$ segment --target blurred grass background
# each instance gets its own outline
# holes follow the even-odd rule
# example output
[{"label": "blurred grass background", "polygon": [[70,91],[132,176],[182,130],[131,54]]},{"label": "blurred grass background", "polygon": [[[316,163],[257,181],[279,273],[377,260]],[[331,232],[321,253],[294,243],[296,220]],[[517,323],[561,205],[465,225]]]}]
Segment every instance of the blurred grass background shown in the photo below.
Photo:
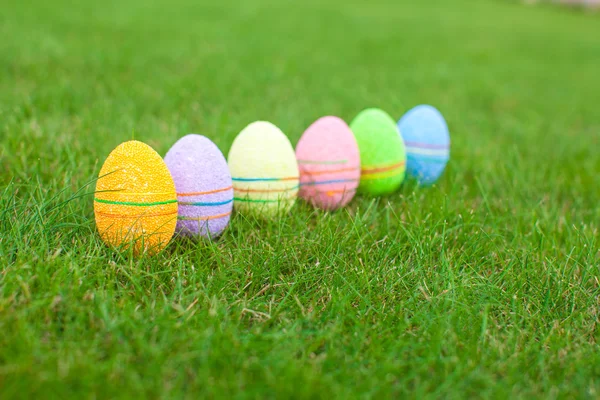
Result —
[{"label": "blurred grass background", "polygon": [[[374,397],[408,395],[416,397],[597,397],[599,388],[598,315],[598,265],[600,101],[598,15],[543,5],[531,7],[515,2],[491,1],[370,2],[344,1],[204,1],[6,2],[0,4],[0,130],[0,397],[231,397]],[[266,119],[278,125],[295,144],[305,128],[320,116],[331,114],[349,120],[366,106],[379,106],[396,118],[418,103],[432,103],[445,114],[452,133],[452,161],[438,186],[425,190],[406,184],[398,194],[380,199],[358,198],[347,209],[329,215],[301,205],[288,217],[262,224],[236,215],[224,237],[215,243],[176,240],[159,257],[134,260],[113,253],[101,243],[94,229],[91,191],[102,162],[112,148],[133,137],[151,144],[162,156],[178,138],[192,131],[212,138],[226,155],[235,135],[253,120]]]}]

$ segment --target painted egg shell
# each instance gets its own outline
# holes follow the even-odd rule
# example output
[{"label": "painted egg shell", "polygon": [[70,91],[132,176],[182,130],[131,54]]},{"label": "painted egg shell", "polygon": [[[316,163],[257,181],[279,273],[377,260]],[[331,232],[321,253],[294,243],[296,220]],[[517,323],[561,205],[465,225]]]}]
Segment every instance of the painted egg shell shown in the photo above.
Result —
[{"label": "painted egg shell", "polygon": [[173,177],[177,194],[179,209],[177,227],[177,232],[185,235],[192,236],[216,237],[221,234],[229,222],[233,204],[233,190],[231,176],[224,156],[215,144],[209,139],[203,136],[195,134],[190,134],[177,141],[166,154],[165,162]]},{"label": "painted egg shell", "polygon": [[414,178],[422,185],[430,185],[436,182],[442,174],[449,160],[450,154],[450,135],[445,119],[437,109],[429,105],[419,105],[408,111],[398,122],[398,127],[406,145],[407,159],[407,174]]},{"label": "painted egg shell", "polygon": [[327,116],[319,119],[310,126],[303,134],[296,147],[296,156],[300,171],[300,187],[299,196],[317,207],[328,210],[332,210],[342,207],[353,199],[360,179],[360,158],[358,146],[355,137],[346,123],[338,117]]},{"label": "painted egg shell", "polygon": [[405,177],[406,161],[405,147],[394,120],[385,112],[379,109],[371,108],[363,111],[357,115],[350,125],[359,146],[361,163],[361,177],[358,192],[374,195],[381,195],[391,193],[398,189]]},{"label": "painted egg shell", "polygon": [[146,251],[151,254],[160,250],[167,245],[174,233],[177,220],[178,208],[174,182],[166,165],[160,156],[150,146],[138,141],[128,141],[118,146],[111,152],[102,166],[96,186],[94,208],[96,224],[102,240],[109,245],[127,249],[132,243],[136,254]]},{"label": "painted egg shell", "polygon": [[297,196],[299,180],[299,173],[294,150],[288,139],[279,128],[269,122],[257,121],[249,125],[237,136],[232,145],[228,157],[228,162],[234,186],[234,207],[241,212],[250,212],[266,217],[289,211],[295,202]]}]

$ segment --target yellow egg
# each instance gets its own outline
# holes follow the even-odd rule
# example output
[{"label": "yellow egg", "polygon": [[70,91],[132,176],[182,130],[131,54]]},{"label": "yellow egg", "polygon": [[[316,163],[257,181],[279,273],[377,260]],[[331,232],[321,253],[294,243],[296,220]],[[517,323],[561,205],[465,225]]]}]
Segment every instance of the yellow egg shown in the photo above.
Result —
[{"label": "yellow egg", "polygon": [[97,228],[103,241],[108,245],[127,249],[132,243],[136,254],[146,251],[151,254],[160,250],[167,245],[174,233],[176,225],[178,208],[174,182],[164,161],[150,146],[138,141],[128,141],[115,148],[108,156],[101,169],[97,183],[94,201],[94,209]]},{"label": "yellow egg", "polygon": [[275,216],[279,213],[288,212],[294,204],[297,197],[299,181],[299,172],[294,150],[288,139],[279,128],[269,122],[258,121],[249,125],[237,136],[232,145],[228,157],[228,163],[232,178],[234,189],[234,206],[237,211],[244,212],[252,212],[265,217]]}]

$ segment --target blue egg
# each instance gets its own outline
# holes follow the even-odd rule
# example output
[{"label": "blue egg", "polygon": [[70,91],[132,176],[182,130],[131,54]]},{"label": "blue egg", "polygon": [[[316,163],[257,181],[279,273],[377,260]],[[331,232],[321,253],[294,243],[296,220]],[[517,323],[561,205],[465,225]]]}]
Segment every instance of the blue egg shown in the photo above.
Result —
[{"label": "blue egg", "polygon": [[436,108],[429,105],[419,105],[408,111],[398,122],[398,127],[406,146],[407,162],[407,174],[418,181],[422,185],[430,185],[436,182],[442,174],[447,164],[450,154],[450,137],[448,127],[442,115]]}]

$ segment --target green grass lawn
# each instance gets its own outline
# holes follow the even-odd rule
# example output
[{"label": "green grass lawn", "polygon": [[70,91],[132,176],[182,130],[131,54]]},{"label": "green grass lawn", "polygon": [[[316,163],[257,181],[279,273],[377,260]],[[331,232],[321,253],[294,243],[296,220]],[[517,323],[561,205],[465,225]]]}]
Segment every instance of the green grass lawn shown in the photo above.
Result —
[{"label": "green grass lawn", "polygon": [[[510,1],[400,1],[286,0],[45,2],[0,0],[0,34],[0,398],[229,397],[327,398],[436,397],[555,398],[600,396],[600,281],[600,35],[600,15],[547,6],[533,7]],[[265,223],[236,215],[222,238],[214,243],[176,239],[159,256],[136,259],[114,253],[101,242],[94,225],[92,194],[99,169],[112,148],[133,137],[152,145],[162,156],[179,137],[192,132],[211,137],[226,155],[236,134],[254,120],[266,119],[278,125],[294,144],[311,122],[324,115],[337,115],[349,121],[364,107],[379,106],[396,118],[420,102],[434,104],[445,114],[452,133],[452,159],[439,185],[425,190],[408,184],[392,196],[374,199],[360,196],[341,212],[325,213],[300,204],[286,217]]]}]

